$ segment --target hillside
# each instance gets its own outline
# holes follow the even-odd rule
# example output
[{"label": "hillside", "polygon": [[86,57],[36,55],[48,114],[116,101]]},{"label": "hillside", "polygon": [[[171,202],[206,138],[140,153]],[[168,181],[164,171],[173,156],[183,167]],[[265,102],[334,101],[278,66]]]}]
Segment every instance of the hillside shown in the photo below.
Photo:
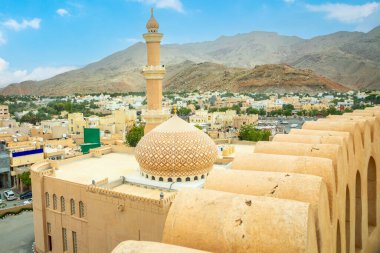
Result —
[{"label": "hillside", "polygon": [[[168,80],[177,73],[178,64],[188,60],[197,63],[210,62],[236,68],[252,68],[257,65],[270,64],[286,64],[301,69],[309,69],[334,81],[354,89],[361,88],[380,89],[380,26],[367,33],[355,32],[339,32],[306,40],[293,36],[284,36],[268,32],[255,32],[230,36],[223,36],[213,41],[183,44],[170,44],[161,46],[162,63],[166,65],[168,70]],[[145,44],[140,42],[124,50],[115,53],[97,62],[88,65],[81,69],[70,71],[49,79],[37,82],[27,82],[27,88],[23,83],[9,85],[2,90],[2,94],[15,94],[28,93],[49,95],[111,91],[133,91],[144,90],[144,79],[140,73],[141,67],[146,63],[146,53]]]},{"label": "hillside", "polygon": [[282,64],[273,64],[259,65],[251,69],[243,68],[233,68],[218,64],[212,63],[199,63],[197,64],[186,62],[184,68],[178,70],[176,74],[167,78],[165,89],[172,91],[187,91],[198,90],[202,91],[213,90],[225,90],[235,92],[303,92],[314,93],[320,91],[328,91],[332,90],[339,91],[347,91],[347,88],[326,78],[316,74],[310,70],[305,70],[297,69],[288,65]]}]

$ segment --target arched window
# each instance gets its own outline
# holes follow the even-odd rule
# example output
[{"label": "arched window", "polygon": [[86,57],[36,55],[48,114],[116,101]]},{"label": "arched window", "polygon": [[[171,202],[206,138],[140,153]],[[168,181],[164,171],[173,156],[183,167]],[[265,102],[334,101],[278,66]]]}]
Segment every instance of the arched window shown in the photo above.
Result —
[{"label": "arched window", "polygon": [[56,210],[57,208],[57,198],[56,194],[53,194],[53,209]]},{"label": "arched window", "polygon": [[153,176],[150,178],[153,180],[155,180],[155,177]]},{"label": "arched window", "polygon": [[361,176],[359,172],[360,171],[357,171],[356,176],[356,199],[355,204],[356,202],[355,211],[355,244],[356,248],[362,248],[362,208],[361,189]]},{"label": "arched window", "polygon": [[181,178],[177,178],[177,182],[182,182],[182,179]]},{"label": "arched window", "polygon": [[172,178],[168,178],[168,182],[172,182]]},{"label": "arched window", "polygon": [[72,198],[70,201],[70,203],[71,215],[74,215],[75,213],[75,202]]},{"label": "arched window", "polygon": [[60,199],[61,203],[61,212],[64,212],[65,210],[65,199],[62,195]]},{"label": "arched window", "polygon": [[377,207],[377,196],[376,187],[377,183],[376,178],[377,178],[376,173],[376,165],[375,161],[373,157],[371,157],[369,161],[368,166],[367,181],[368,179],[367,186],[368,210],[368,217],[369,233],[371,233],[376,226],[377,224],[376,216],[377,212],[376,205]]},{"label": "arched window", "polygon": [[45,194],[45,203],[47,208],[50,207],[50,199],[49,194],[47,191]]},{"label": "arched window", "polygon": [[196,176],[195,175],[194,180],[198,180],[198,176]]},{"label": "arched window", "polygon": [[186,181],[190,181],[190,178],[188,177],[187,176]]},{"label": "arched window", "polygon": [[79,203],[79,215],[82,219],[85,215],[85,209],[84,204],[81,200]]},{"label": "arched window", "polygon": [[146,175],[146,178],[148,178],[148,175]]},{"label": "arched window", "polygon": [[163,178],[161,177],[160,176],[159,181],[163,181]]},{"label": "arched window", "polygon": [[204,175],[203,176],[202,174],[201,179],[204,179]]}]

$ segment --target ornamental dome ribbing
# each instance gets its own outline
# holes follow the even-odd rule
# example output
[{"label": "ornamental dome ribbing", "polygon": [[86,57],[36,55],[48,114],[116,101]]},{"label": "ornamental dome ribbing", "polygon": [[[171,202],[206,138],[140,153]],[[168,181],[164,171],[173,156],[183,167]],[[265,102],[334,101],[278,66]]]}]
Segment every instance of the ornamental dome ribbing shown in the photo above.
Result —
[{"label": "ornamental dome ribbing", "polygon": [[146,25],[146,27],[149,33],[150,32],[157,32],[159,28],[159,25],[157,21],[154,17],[153,12],[153,7],[151,10],[151,16]]},{"label": "ornamental dome ribbing", "polygon": [[215,144],[211,138],[205,133],[186,122],[175,115],[171,118],[155,128],[140,140],[135,150],[135,155],[140,167],[141,171],[147,175],[152,176],[157,180],[161,177],[167,178],[186,177],[196,177],[200,179],[211,170],[214,163],[217,157],[217,149]]}]

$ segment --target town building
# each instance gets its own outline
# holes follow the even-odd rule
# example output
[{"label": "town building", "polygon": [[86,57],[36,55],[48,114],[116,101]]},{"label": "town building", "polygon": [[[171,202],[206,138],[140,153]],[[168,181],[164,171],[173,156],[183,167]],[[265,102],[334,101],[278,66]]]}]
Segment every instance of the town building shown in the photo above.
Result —
[{"label": "town building", "polygon": [[258,121],[258,116],[257,114],[254,114],[250,115],[237,115],[233,117],[233,127],[237,129],[239,129],[244,125],[253,125],[257,123]]},{"label": "town building", "polygon": [[7,105],[0,105],[0,118],[1,120],[6,119],[10,119],[9,106]]}]

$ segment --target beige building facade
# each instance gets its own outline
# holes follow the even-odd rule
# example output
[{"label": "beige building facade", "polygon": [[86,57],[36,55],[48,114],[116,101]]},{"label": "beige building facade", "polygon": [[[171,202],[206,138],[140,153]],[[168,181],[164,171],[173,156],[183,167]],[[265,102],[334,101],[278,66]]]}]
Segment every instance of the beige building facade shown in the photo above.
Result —
[{"label": "beige building facade", "polygon": [[[120,177],[132,171],[123,165],[129,165],[132,155],[125,153],[112,152],[111,148],[101,149],[87,155],[62,161],[47,161],[33,166],[31,177],[32,178],[35,240],[35,247],[38,252],[87,252],[96,253],[111,252],[116,245],[126,239],[133,240],[161,241],[163,228],[165,221],[174,193],[163,189],[141,187],[125,182]],[[165,195],[160,197],[161,192]],[[110,168],[105,170],[105,166]]]},{"label": "beige building facade", "polygon": [[10,119],[9,106],[7,105],[0,105],[0,119]]}]

